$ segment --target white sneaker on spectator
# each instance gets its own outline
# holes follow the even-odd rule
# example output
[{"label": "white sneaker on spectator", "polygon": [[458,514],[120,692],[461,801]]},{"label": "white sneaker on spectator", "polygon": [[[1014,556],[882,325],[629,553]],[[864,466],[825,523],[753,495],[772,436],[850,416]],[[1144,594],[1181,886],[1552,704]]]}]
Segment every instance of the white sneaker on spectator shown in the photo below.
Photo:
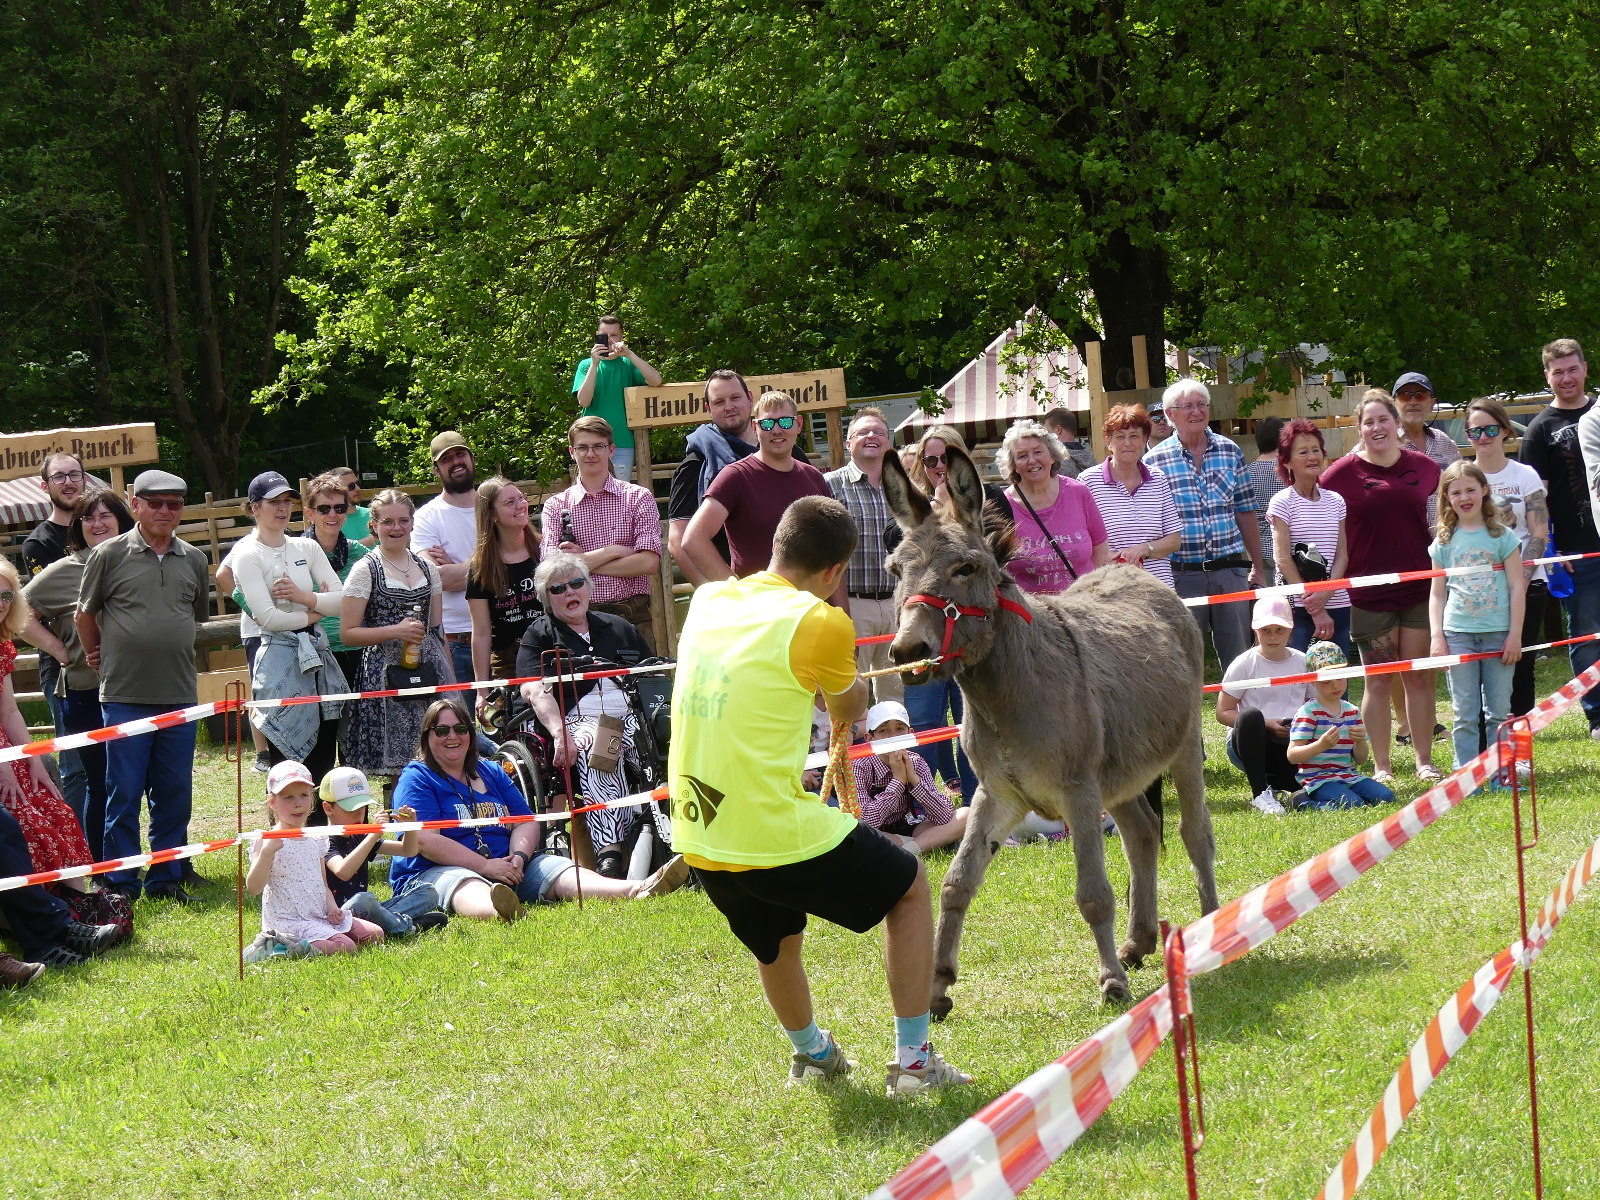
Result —
[{"label": "white sneaker on spectator", "polygon": [[1283,815],[1287,811],[1269,786],[1251,800],[1252,805],[1261,812],[1270,815]]}]

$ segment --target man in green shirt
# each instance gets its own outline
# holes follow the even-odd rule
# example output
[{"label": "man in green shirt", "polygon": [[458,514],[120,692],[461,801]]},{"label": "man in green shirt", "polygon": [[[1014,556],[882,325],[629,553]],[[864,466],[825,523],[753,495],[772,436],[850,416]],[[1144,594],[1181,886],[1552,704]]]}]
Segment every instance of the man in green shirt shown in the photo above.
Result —
[{"label": "man in green shirt", "polygon": [[659,386],[662,381],[661,373],[627,347],[619,317],[614,314],[600,316],[590,355],[577,365],[571,389],[584,416],[597,415],[610,422],[615,438],[615,451],[612,462],[614,472],[620,480],[631,480],[635,458],[634,438],[626,420],[624,389],[635,386]]}]

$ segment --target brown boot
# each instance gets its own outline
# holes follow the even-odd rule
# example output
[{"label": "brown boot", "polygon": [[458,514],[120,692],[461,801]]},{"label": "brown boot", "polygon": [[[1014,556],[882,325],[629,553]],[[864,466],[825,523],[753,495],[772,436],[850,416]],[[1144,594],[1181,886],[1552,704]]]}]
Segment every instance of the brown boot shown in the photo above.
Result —
[{"label": "brown boot", "polygon": [[25,987],[45,971],[45,965],[41,963],[21,961],[8,954],[0,954],[0,988],[15,990]]}]

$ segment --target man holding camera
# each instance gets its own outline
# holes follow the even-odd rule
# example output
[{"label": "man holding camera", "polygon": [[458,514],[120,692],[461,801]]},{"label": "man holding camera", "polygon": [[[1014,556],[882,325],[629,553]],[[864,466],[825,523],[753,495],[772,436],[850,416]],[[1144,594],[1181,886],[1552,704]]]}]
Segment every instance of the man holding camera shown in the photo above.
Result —
[{"label": "man holding camera", "polygon": [[609,423],[615,435],[615,449],[612,464],[617,477],[624,480],[631,479],[635,458],[634,439],[626,420],[624,389],[634,386],[659,386],[662,381],[661,373],[627,347],[619,317],[614,314],[600,316],[589,357],[579,361],[571,387],[584,416],[599,416]]}]

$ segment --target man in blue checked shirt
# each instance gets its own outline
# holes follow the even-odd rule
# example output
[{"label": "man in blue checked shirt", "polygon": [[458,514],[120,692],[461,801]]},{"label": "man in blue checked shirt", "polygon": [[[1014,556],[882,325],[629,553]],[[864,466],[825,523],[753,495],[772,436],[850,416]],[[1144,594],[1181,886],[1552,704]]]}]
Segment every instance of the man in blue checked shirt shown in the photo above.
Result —
[{"label": "man in blue checked shirt", "polygon": [[[1143,462],[1166,477],[1183,524],[1180,548],[1172,557],[1175,587],[1181,597],[1224,594],[1244,590],[1266,582],[1257,512],[1262,508],[1251,483],[1244,454],[1234,442],[1209,430],[1210,400],[1208,388],[1198,380],[1186,377],[1166,388],[1161,403],[1176,435],[1146,452]],[[1219,605],[1195,606],[1190,609],[1203,634],[1209,633],[1223,669],[1250,646],[1248,600]]]}]

